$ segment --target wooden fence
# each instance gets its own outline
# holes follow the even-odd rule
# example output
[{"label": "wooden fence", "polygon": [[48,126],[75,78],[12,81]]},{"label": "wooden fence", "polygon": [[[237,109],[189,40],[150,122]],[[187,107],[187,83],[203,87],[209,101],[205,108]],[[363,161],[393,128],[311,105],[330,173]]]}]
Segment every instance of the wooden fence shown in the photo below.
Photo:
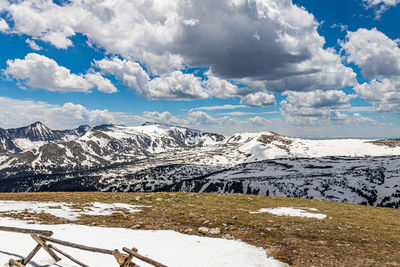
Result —
[{"label": "wooden fence", "polygon": [[97,253],[107,254],[114,257],[120,267],[137,267],[138,265],[132,262],[132,260],[137,259],[157,267],[166,267],[166,266],[156,261],[139,254],[137,249],[135,248],[130,249],[125,247],[122,250],[126,253],[120,253],[117,249],[111,250],[87,246],[52,238],[53,232],[49,231],[9,227],[0,226],[0,231],[16,232],[19,233],[30,234],[31,236],[37,243],[36,247],[30,252],[28,256],[23,259],[18,260],[10,259],[8,265],[13,266],[22,267],[26,266],[42,247],[56,262],[62,260],[56,253],[67,258],[77,264],[84,267],[90,267],[58,248],[54,246],[54,244]]}]

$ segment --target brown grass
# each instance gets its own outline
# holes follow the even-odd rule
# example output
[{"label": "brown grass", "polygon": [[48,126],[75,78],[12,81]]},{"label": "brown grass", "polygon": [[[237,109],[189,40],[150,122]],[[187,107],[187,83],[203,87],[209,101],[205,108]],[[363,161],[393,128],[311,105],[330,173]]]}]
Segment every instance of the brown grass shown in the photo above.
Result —
[{"label": "brown grass", "polygon": [[[220,237],[230,235],[247,243],[265,248],[269,256],[274,257],[293,266],[400,266],[400,210],[347,204],[334,202],[313,200],[284,198],[275,198],[249,195],[229,194],[141,193],[34,193],[0,194],[0,200],[26,200],[71,202],[75,203],[77,208],[82,208],[89,202],[97,201],[111,203],[115,202],[147,205],[151,206],[138,213],[129,214],[122,212],[117,212],[109,216],[83,216],[73,223],[111,227],[121,227],[137,229],[171,229],[192,234],[201,235],[197,230],[204,225],[205,220],[211,222],[206,226],[212,228],[217,227],[221,229]],[[329,216],[323,220],[294,217],[276,216],[268,213],[252,214],[248,212],[271,207],[299,207],[314,208]],[[30,216],[44,223],[65,223],[69,221],[43,213],[39,214],[26,213],[18,215],[6,215],[21,218]],[[141,200],[136,200],[139,195]]]}]

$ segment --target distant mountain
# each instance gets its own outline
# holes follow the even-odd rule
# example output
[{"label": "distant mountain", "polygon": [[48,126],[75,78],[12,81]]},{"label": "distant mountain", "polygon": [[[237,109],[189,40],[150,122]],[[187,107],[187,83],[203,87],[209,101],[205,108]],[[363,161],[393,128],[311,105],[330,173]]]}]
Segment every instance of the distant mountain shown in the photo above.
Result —
[{"label": "distant mountain", "polygon": [[79,127],[75,129],[69,130],[52,130],[40,122],[37,122],[25,127],[10,129],[5,130],[0,128],[0,153],[16,153],[39,147],[42,145],[58,141],[63,141],[76,139],[82,136],[87,132],[91,130],[90,126],[84,125]]},{"label": "distant mountain", "polygon": [[59,131],[50,129],[41,123],[37,122],[29,126],[16,129],[0,130],[0,191],[90,191],[94,190],[109,191],[170,191],[244,193],[315,198],[373,205],[400,206],[400,159],[400,142],[386,139],[379,140],[347,139],[315,140],[286,137],[273,132],[243,133],[227,137],[217,134],[171,125],[155,123],[146,123],[141,126],[132,127],[116,125],[82,126],[76,129]]}]

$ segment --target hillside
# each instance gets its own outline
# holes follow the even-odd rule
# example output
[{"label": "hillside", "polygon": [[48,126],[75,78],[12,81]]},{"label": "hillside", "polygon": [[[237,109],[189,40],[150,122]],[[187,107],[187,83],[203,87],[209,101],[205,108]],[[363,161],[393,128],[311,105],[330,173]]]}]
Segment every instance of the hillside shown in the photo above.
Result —
[{"label": "hillside", "polygon": [[[294,266],[397,266],[400,261],[400,235],[398,231],[400,227],[400,211],[395,209],[380,208],[314,200],[283,198],[276,198],[235,194],[196,194],[174,193],[22,193],[18,194],[0,194],[0,200],[56,202],[72,202],[75,211],[82,210],[92,202],[123,203],[142,206],[139,212],[131,213],[121,208],[112,213],[101,215],[95,213],[69,218],[61,218],[51,214],[58,205],[39,214],[28,210],[1,212],[1,216],[6,216],[48,224],[71,223],[107,227],[120,227],[143,230],[170,229],[186,234],[234,239],[240,239],[249,244],[264,248],[269,256]],[[290,207],[307,211],[304,217],[280,216],[269,213],[259,213],[264,209],[279,207]],[[201,232],[200,227],[219,228],[220,233]]]}]

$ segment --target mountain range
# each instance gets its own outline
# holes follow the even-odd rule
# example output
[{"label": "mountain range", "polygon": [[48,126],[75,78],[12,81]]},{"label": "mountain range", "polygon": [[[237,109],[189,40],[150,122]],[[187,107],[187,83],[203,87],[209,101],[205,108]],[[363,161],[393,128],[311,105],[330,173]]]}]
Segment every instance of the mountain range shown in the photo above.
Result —
[{"label": "mountain range", "polygon": [[244,193],[265,195],[324,199],[379,206],[400,207],[400,141],[392,139],[371,140],[353,139],[312,140],[283,136],[273,132],[243,133],[227,137],[222,135],[171,125],[156,123],[146,123],[141,126],[132,127],[117,125],[100,125],[92,128],[86,125],[70,130],[51,130],[39,121],[28,126],[15,129],[0,129],[0,192],[52,191],[166,191]]}]

